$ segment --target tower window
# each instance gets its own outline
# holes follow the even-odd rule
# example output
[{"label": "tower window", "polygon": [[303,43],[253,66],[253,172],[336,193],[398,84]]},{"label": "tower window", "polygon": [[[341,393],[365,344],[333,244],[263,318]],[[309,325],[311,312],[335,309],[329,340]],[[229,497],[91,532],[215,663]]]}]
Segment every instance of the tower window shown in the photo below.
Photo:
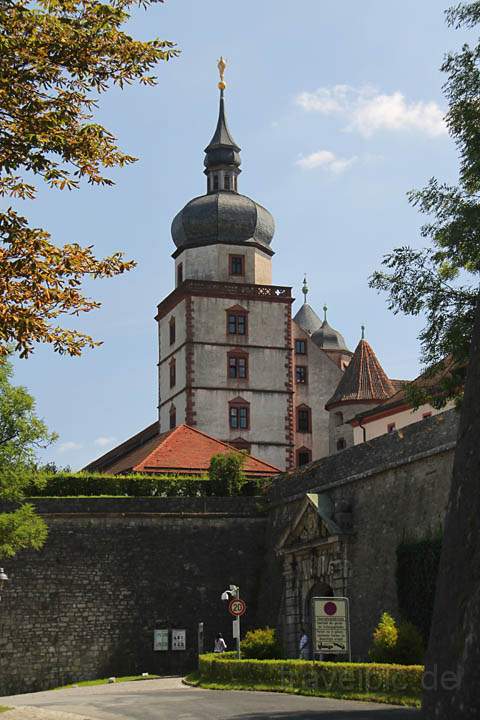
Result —
[{"label": "tower window", "polygon": [[336,444],[337,451],[341,451],[345,449],[346,447],[346,442],[344,438],[339,438]]},{"label": "tower window", "polygon": [[307,384],[308,378],[307,367],[303,366],[296,366],[295,370],[296,374],[296,383],[299,384]]},{"label": "tower window", "polygon": [[395,423],[389,423],[387,426],[387,432],[390,433],[394,432],[396,428],[396,427]]},{"label": "tower window", "polygon": [[244,269],[244,261],[245,257],[242,255],[229,255],[229,274],[236,276],[242,276],[245,274]]},{"label": "tower window", "polygon": [[295,354],[300,355],[305,355],[306,353],[306,340],[296,339],[295,342]]},{"label": "tower window", "polygon": [[174,358],[170,361],[169,369],[170,375],[170,388],[174,387],[176,383],[176,362]]},{"label": "tower window", "polygon": [[248,356],[244,355],[228,353],[228,377],[232,379],[246,379],[248,376]]},{"label": "tower window", "polygon": [[343,425],[344,421],[342,412],[336,412],[334,415],[334,421],[335,427],[339,427],[339,426]]},{"label": "tower window", "polygon": [[241,398],[237,398],[229,403],[229,425],[230,429],[247,430],[250,428],[250,404]]},{"label": "tower window", "polygon": [[239,335],[246,335],[246,315],[237,315],[232,313],[228,315],[228,333],[232,335],[238,334]]},{"label": "tower window", "polygon": [[311,433],[311,410],[306,406],[301,406],[297,408],[297,432],[302,433]]},{"label": "tower window", "polygon": [[169,425],[170,429],[174,429],[176,426],[176,409],[174,405],[173,404],[170,408],[169,415]]},{"label": "tower window", "polygon": [[224,189],[226,190],[230,190],[231,188],[231,179],[230,175],[225,175],[224,178]]},{"label": "tower window", "polygon": [[183,281],[183,263],[179,263],[177,267],[177,286],[181,284]]},{"label": "tower window", "polygon": [[169,325],[169,335],[170,345],[174,345],[176,338],[176,329],[175,318],[171,317]]},{"label": "tower window", "polygon": [[217,174],[214,174],[213,177],[213,189],[214,191],[218,191],[219,187],[219,178]]},{"label": "tower window", "polygon": [[311,451],[307,448],[303,447],[297,450],[297,466],[300,467],[307,464],[311,461]]}]

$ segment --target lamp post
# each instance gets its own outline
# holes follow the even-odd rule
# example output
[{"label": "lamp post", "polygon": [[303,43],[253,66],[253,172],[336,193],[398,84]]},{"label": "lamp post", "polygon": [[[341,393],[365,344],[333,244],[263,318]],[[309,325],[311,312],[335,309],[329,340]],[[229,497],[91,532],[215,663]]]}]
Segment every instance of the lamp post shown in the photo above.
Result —
[{"label": "lamp post", "polygon": [[4,585],[9,579],[3,568],[0,567],[0,601],[1,599],[1,591]]}]

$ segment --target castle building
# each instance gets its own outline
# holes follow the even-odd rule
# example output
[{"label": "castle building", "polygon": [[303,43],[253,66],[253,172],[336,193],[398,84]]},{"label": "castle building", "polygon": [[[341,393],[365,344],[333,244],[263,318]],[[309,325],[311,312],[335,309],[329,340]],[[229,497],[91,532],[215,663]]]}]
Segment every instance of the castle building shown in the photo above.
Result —
[{"label": "castle building", "polygon": [[192,427],[216,440],[243,451],[274,468],[286,470],[343,450],[359,440],[351,423],[355,416],[387,400],[399,390],[399,383],[388,378],[367,341],[362,338],[354,354],[349,350],[341,333],[329,325],[325,305],[323,322],[309,304],[306,277],[303,285],[304,303],[292,319],[292,288],[272,283],[274,220],[268,209],[238,191],[241,168],[240,149],[228,127],[225,108],[225,83],[221,77],[218,121],[212,138],[205,150],[206,193],[189,201],[175,217],[170,228],[174,245],[174,289],[158,305],[156,319],[158,326],[158,421],[86,467],[110,473],[113,468],[126,468],[131,460],[123,454],[140,451],[146,438],[154,442],[180,425]]}]

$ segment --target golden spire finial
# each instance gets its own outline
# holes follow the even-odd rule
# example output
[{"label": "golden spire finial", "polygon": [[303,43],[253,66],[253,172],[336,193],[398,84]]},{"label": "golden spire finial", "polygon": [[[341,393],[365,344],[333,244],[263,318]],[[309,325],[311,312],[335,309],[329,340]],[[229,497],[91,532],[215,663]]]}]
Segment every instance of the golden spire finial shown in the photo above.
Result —
[{"label": "golden spire finial", "polygon": [[223,91],[226,87],[226,84],[224,80],[224,75],[227,64],[225,59],[221,56],[218,62],[217,66],[219,71],[220,77],[220,81],[218,84],[218,88]]}]

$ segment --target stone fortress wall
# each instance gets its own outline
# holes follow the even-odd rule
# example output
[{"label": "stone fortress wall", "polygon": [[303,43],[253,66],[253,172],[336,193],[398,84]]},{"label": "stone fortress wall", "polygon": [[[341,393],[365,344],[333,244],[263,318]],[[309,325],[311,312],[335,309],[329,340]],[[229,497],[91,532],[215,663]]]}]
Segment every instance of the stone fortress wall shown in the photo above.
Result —
[{"label": "stone fortress wall", "polygon": [[[278,477],[267,499],[268,509],[256,498],[45,499],[34,502],[49,524],[50,536],[42,552],[21,552],[6,568],[10,577],[0,605],[0,695],[57,686],[70,681],[142,672],[182,673],[196,666],[197,622],[205,622],[206,648],[211,648],[215,633],[221,630],[232,648],[231,621],[219,594],[231,583],[239,584],[248,608],[241,631],[268,624],[280,628],[288,655],[295,656],[300,624],[307,622],[310,596],[329,589],[350,597],[353,658],[365,658],[373,628],[383,610],[396,613],[395,554],[400,540],[436,531],[443,521],[448,495],[458,419],[455,411],[450,411]],[[153,652],[154,628],[187,629],[187,651]],[[307,494],[320,499],[323,517],[315,511]]]}]

